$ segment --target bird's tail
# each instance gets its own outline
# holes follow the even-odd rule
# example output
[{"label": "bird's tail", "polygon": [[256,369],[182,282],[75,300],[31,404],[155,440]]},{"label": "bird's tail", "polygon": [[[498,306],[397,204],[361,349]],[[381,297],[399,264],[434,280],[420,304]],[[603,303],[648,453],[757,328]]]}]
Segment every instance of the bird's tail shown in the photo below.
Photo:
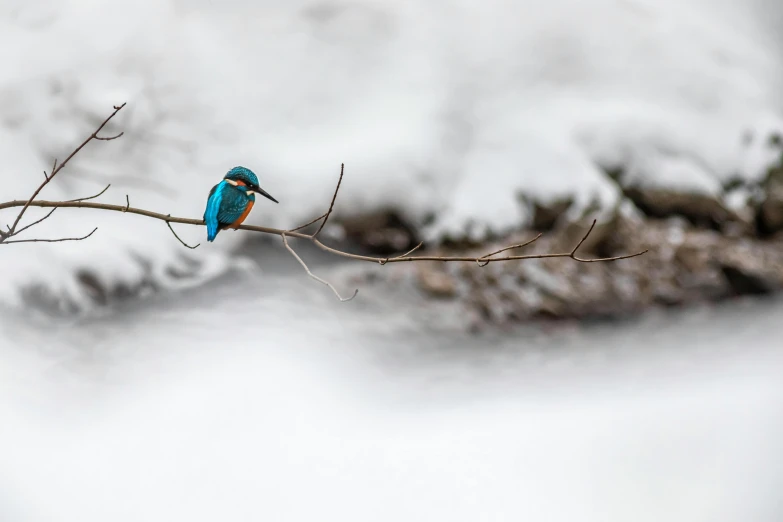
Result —
[{"label": "bird's tail", "polygon": [[207,233],[208,231],[207,241],[210,242],[214,241],[219,231],[218,224],[216,220],[207,220]]},{"label": "bird's tail", "polygon": [[222,182],[211,189],[203,218],[207,227],[208,236],[207,238],[208,242],[212,242],[218,233],[219,225],[218,216],[222,198],[222,190],[225,184]]}]

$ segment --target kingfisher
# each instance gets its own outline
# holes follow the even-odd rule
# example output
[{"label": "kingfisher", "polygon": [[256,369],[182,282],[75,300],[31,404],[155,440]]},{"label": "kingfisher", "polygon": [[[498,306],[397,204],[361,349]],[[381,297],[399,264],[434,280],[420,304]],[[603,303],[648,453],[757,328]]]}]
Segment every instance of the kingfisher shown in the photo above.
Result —
[{"label": "kingfisher", "polygon": [[235,230],[239,227],[249,214],[255,202],[255,194],[259,194],[274,202],[279,203],[275,198],[259,187],[258,177],[250,170],[239,165],[229,170],[222,180],[211,189],[203,218],[207,226],[207,241],[212,242],[220,230],[231,228]]}]

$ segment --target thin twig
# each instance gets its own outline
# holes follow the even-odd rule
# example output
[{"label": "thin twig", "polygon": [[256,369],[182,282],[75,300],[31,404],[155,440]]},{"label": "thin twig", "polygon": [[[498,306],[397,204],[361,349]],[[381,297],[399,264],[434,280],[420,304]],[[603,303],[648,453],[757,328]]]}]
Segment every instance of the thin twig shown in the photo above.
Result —
[{"label": "thin twig", "polygon": [[[57,160],[55,157],[51,171],[52,171],[53,173],[56,168],[57,164]],[[50,176],[49,176],[45,170],[43,172],[45,176],[46,179],[48,180]]]},{"label": "thin twig", "polygon": [[42,218],[32,223],[25,226],[18,230],[14,233],[15,236],[20,234],[26,230],[42,222],[50,217],[57,209],[56,207],[55,207]]},{"label": "thin twig", "polygon": [[98,228],[96,226],[90,233],[86,235],[81,237],[71,238],[47,239],[36,239],[16,240],[12,240],[6,241],[0,244],[4,245],[18,243],[35,243],[42,242],[51,243],[71,241],[81,241],[86,239],[93,235]]},{"label": "thin twig", "polygon": [[477,263],[479,267],[485,267],[489,262],[488,258],[503,252],[510,250],[524,247],[529,245],[533,243],[539,239],[544,233],[539,233],[536,237],[524,243],[520,244],[511,245],[500,249],[496,251],[482,256],[476,259],[476,263]]},{"label": "thin twig", "polygon": [[96,194],[92,196],[70,200],[67,201],[71,202],[86,201],[88,200],[95,199],[101,196],[102,195],[110,188],[111,184],[108,184],[103,190]]},{"label": "thin twig", "polygon": [[305,224],[299,226],[295,228],[288,230],[288,232],[294,232],[305,228],[328,216],[328,212],[316,218]]},{"label": "thin twig", "polygon": [[200,243],[194,246],[191,246],[184,242],[176,233],[172,227],[169,221],[165,221],[168,227],[177,240],[183,245],[188,248],[193,250],[199,247]]},{"label": "thin twig", "polygon": [[339,191],[343,177],[344,173],[344,163],[341,163],[341,169],[340,174],[337,185],[335,190],[328,210],[324,216],[323,220],[320,225],[318,229],[312,236],[314,238],[319,234],[326,224],[333,210],[337,195]]},{"label": "thin twig", "polygon": [[123,213],[127,212],[130,207],[129,197],[130,196],[126,194],[126,206],[123,211]]},{"label": "thin twig", "polygon": [[289,246],[287,239],[287,234],[284,230],[281,234],[284,245],[289,252],[295,257],[305,270],[308,276],[321,283],[329,287],[341,302],[349,301],[356,297],[359,290],[356,289],[351,297],[345,298],[342,297],[332,284],[320,278],[312,273],[306,264],[296,252]]},{"label": "thin twig", "polygon": [[[606,258],[584,259],[576,257],[576,252],[582,245],[586,240],[595,227],[597,220],[594,219],[591,225],[585,234],[579,242],[574,248],[571,252],[569,257],[576,261],[585,263],[600,262],[613,261],[619,258],[614,257]],[[628,257],[634,257],[633,255]]]},{"label": "thin twig", "polygon": [[124,135],[124,132],[120,132],[120,133],[114,136],[108,137],[103,137],[95,136],[95,138],[94,139],[102,141],[109,141],[117,139]]},{"label": "thin twig", "polygon": [[403,258],[408,256],[419,249],[424,245],[423,241],[417,245],[413,248],[407,252],[401,255],[391,258],[384,258],[383,260],[379,261],[379,264],[383,266],[383,265],[387,264],[390,260],[393,260]]}]

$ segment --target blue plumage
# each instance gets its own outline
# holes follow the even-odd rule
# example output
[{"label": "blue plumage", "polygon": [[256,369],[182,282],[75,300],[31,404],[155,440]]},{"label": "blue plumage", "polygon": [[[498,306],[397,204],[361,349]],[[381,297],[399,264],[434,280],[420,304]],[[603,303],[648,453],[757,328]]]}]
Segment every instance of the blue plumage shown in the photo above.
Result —
[{"label": "blue plumage", "polygon": [[255,202],[255,193],[260,194],[277,203],[275,199],[258,186],[258,180],[255,174],[247,168],[241,167],[235,167],[226,174],[223,180],[212,188],[209,194],[203,219],[207,226],[207,240],[211,242],[215,239],[219,231],[229,227],[237,228],[246,218]]}]

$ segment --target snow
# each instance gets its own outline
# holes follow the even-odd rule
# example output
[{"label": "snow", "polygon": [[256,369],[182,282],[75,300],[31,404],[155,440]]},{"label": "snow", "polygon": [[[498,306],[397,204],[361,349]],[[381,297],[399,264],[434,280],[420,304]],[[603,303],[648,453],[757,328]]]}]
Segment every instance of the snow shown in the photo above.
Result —
[{"label": "snow", "polygon": [[[576,212],[597,200],[605,210],[615,206],[620,196],[603,169],[632,166],[643,181],[713,192],[730,177],[760,178],[775,157],[763,143],[764,134],[783,129],[780,43],[769,20],[783,9],[762,3],[598,0],[416,2],[356,1],[222,2],[49,0],[31,3],[14,0],[0,7],[0,154],[4,159],[2,199],[27,197],[55,156],[61,159],[117,102],[129,102],[112,131],[125,130],[122,140],[92,144],[42,196],[46,198],[72,198],[95,193],[112,183],[103,201],[123,204],[128,193],[134,206],[199,218],[208,189],[231,167],[242,164],[258,172],[262,186],[282,203],[256,206],[249,223],[293,227],[324,211],[343,161],[347,168],[336,212],[357,213],[383,205],[397,207],[415,222],[436,211],[428,238],[499,231],[524,223],[531,215],[520,196],[543,201],[573,196]],[[164,267],[188,256],[216,265],[241,239],[241,234],[227,234],[215,243],[186,252],[162,223],[128,215],[59,210],[56,220],[37,230],[39,237],[78,236],[100,226],[90,241],[20,247],[4,251],[0,266],[14,282],[0,287],[0,299],[13,303],[19,286],[36,282],[83,300],[83,291],[72,275],[85,267],[105,281],[137,281],[151,271],[165,279]],[[177,232],[187,243],[203,242],[203,229],[182,226]],[[759,138],[746,147],[741,138],[749,131]]]},{"label": "snow", "polygon": [[435,335],[419,316],[422,305],[378,295],[372,306],[323,306],[333,298],[301,277],[290,283],[235,279],[226,284],[194,289],[185,300],[166,296],[147,306],[131,306],[121,315],[68,327],[47,320],[47,329],[10,314],[0,316],[0,495],[0,519],[21,522],[280,520],[400,521],[404,520],[705,521],[780,521],[781,445],[783,430],[783,358],[777,341],[783,302],[767,302],[729,308],[679,311],[667,317],[594,329],[469,339]]}]

